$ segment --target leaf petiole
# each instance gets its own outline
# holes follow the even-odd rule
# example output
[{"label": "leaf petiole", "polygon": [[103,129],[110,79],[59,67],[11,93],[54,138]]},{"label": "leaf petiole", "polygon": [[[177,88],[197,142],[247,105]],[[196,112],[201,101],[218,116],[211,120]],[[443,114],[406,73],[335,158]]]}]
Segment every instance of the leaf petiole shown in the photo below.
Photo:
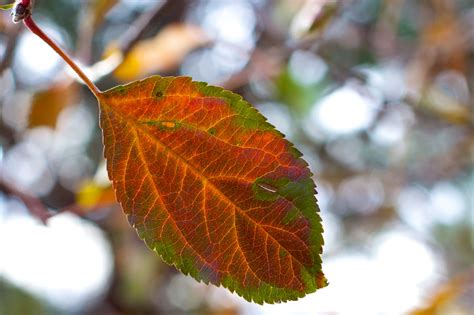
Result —
[{"label": "leaf petiole", "polygon": [[29,16],[23,20],[26,27],[33,33],[39,37],[45,42],[66,62],[76,73],[84,82],[88,87],[93,94],[98,98],[101,92],[98,88],[88,77],[64,50],[63,50],[47,35],[43,32],[33,20],[31,16]]},{"label": "leaf petiole", "polygon": [[29,0],[22,0],[13,5],[13,13],[12,13],[14,22],[23,21],[24,24],[29,30],[40,38],[52,48],[74,71],[84,82],[93,94],[99,99],[101,92],[98,88],[92,81],[73,60],[65,51],[61,48],[46,34],[42,31],[40,27],[36,24],[32,18],[31,14],[32,8],[31,10],[32,2]]}]

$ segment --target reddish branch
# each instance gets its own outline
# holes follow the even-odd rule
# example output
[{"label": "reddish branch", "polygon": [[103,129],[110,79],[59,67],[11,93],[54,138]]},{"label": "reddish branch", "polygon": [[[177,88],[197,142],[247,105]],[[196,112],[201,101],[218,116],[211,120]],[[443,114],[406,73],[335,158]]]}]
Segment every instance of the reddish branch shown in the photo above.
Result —
[{"label": "reddish branch", "polygon": [[27,208],[33,216],[41,220],[45,224],[52,215],[48,209],[39,198],[35,197],[23,192],[11,184],[4,181],[4,180],[0,179],[0,191],[4,192],[7,195],[13,196],[22,201]]},{"label": "reddish branch", "polygon": [[59,214],[66,212],[73,213],[79,216],[84,217],[88,214],[95,213],[105,207],[93,207],[89,209],[85,209],[79,205],[75,203],[65,207],[54,210],[50,210],[43,202],[40,198],[37,197],[24,192],[10,183],[0,178],[0,192],[3,192],[5,195],[14,197],[22,202],[28,210],[32,216],[40,220],[43,224],[47,224],[47,220]]}]

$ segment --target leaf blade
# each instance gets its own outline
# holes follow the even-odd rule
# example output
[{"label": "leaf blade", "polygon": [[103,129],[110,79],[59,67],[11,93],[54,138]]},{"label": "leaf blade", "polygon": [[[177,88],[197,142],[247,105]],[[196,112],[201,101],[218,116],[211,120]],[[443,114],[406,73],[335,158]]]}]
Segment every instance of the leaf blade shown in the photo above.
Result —
[{"label": "leaf blade", "polygon": [[57,121],[62,111],[69,106],[71,106],[77,101],[79,89],[77,85],[72,82],[63,82],[59,83],[55,83],[47,88],[39,91],[34,94],[32,99],[30,111],[28,119],[28,127],[33,128],[41,126],[46,126],[53,129],[56,128]]},{"label": "leaf blade", "polygon": [[310,172],[300,153],[249,104],[236,94],[182,77],[166,78],[155,76],[107,91],[100,96],[101,118],[109,176],[112,180],[117,196],[130,222],[149,246],[160,254],[165,261],[176,266],[181,271],[207,283],[224,286],[250,301],[270,303],[295,299],[326,285],[326,281],[321,271],[322,229],[314,195],[315,189]]},{"label": "leaf blade", "polygon": [[4,10],[5,11],[13,9],[13,8],[15,4],[16,3],[12,3],[10,4],[6,4],[0,5],[0,10]]}]

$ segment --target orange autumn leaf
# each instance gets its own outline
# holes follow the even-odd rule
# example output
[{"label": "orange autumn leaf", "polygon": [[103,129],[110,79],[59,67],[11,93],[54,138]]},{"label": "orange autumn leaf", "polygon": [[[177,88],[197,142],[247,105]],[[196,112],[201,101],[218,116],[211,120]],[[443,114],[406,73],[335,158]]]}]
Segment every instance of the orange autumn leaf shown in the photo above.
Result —
[{"label": "orange autumn leaf", "polygon": [[[135,80],[142,77],[153,73],[170,71],[179,65],[189,52],[209,42],[209,38],[206,35],[203,30],[196,26],[185,24],[173,24],[166,27],[153,38],[139,42],[125,57],[123,63],[118,67],[114,73],[117,78],[123,81]],[[109,50],[109,55],[114,52],[113,48]]]},{"label": "orange autumn leaf", "polygon": [[46,89],[38,92],[33,97],[29,117],[28,127],[32,128],[40,126],[45,126],[55,128],[57,120],[62,110],[66,107],[74,103],[77,99],[79,90],[77,84],[70,82],[65,83],[57,83]]},{"label": "orange autumn leaf", "polygon": [[456,300],[460,299],[464,296],[468,296],[470,284],[473,283],[474,277],[474,272],[468,270],[449,280],[445,283],[440,284],[438,289],[431,297],[426,305],[409,313],[409,315],[427,315],[450,314],[469,314],[464,312],[463,313],[463,308],[456,304]]},{"label": "orange autumn leaf", "polygon": [[100,122],[102,129],[108,173],[119,201],[130,223],[149,247],[158,253],[167,263],[175,265],[180,271],[206,283],[223,286],[250,301],[272,303],[296,299],[328,284],[321,270],[322,229],[311,172],[298,151],[248,103],[234,93],[183,77],[164,77],[155,76],[98,94],[101,109]]}]

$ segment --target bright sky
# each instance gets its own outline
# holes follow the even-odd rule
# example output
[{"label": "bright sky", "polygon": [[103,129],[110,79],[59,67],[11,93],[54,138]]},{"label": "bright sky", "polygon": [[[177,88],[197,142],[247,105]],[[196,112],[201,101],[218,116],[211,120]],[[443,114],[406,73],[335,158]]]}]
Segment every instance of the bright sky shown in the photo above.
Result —
[{"label": "bright sky", "polygon": [[0,198],[0,277],[4,277],[13,283],[49,301],[57,307],[70,311],[82,308],[103,292],[108,285],[113,266],[110,246],[102,231],[93,224],[85,221],[71,214],[62,214],[51,219],[46,226],[41,225],[37,220],[30,217],[22,205],[15,201],[7,201]]}]

